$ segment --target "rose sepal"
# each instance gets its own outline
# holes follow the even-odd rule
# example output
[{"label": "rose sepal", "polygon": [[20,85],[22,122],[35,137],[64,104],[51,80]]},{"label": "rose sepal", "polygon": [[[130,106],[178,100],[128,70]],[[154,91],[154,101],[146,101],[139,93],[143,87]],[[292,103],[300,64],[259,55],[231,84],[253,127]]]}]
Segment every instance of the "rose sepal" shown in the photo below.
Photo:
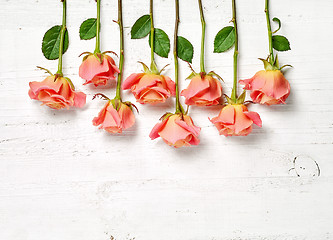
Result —
[{"label": "rose sepal", "polygon": [[269,57],[265,58],[267,59],[259,58],[259,60],[261,60],[263,62],[265,70],[280,70],[280,71],[285,67],[293,67],[293,66],[288,64],[284,65],[281,67],[280,68],[279,63],[278,56],[277,53],[275,58],[274,63],[270,63],[268,60]]},{"label": "rose sepal", "polygon": [[221,81],[224,82],[223,78],[215,72],[214,71],[211,71],[205,75],[208,75],[212,77],[215,77]]}]

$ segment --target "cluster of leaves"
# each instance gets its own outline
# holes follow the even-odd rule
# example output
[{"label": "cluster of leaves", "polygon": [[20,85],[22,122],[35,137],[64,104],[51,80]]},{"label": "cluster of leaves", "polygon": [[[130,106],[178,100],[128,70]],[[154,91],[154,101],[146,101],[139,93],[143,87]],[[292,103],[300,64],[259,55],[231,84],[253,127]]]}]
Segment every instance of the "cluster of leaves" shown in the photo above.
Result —
[{"label": "cluster of leaves", "polygon": [[[42,43],[42,51],[46,59],[53,60],[58,59],[59,57],[59,53],[61,33],[62,26],[60,25],[56,25],[52,27],[44,34],[44,35]],[[80,37],[82,40],[86,40],[94,38],[96,36],[97,28],[96,26],[97,20],[96,18],[91,18],[86,20],[81,24],[80,29]],[[69,41],[68,32],[66,28],[64,38],[63,54],[67,51],[69,43]]]},{"label": "cluster of leaves", "polygon": [[[149,47],[151,44],[151,22],[150,15],[143,15],[135,22],[131,29],[131,39],[140,39],[145,37],[149,35]],[[170,51],[170,41],[168,36],[163,30],[158,28],[154,28],[154,52],[162,57],[167,58]],[[193,58],[193,47],[191,43],[184,37],[178,36],[177,41],[177,54],[179,58],[183,60],[191,63]]]},{"label": "cluster of leaves", "polygon": [[[59,54],[61,26],[57,25],[50,28],[44,35],[42,45],[42,51],[45,57],[50,60],[58,59]],[[220,53],[228,50],[235,44],[235,34],[233,26],[227,26],[220,30],[215,37],[214,42],[214,53]],[[143,15],[133,24],[131,31],[131,39],[140,39],[146,37],[149,33],[149,47],[151,43],[151,26],[150,15]],[[170,41],[168,36],[162,29],[156,28],[154,30],[154,52],[162,57],[167,58],[170,51]],[[194,51],[193,46],[185,37],[178,36],[177,41],[177,54],[180,59],[192,63],[193,55]],[[81,24],[79,33],[82,40],[88,40],[96,37],[97,27],[97,18],[89,18]],[[273,35],[272,40],[273,48],[278,51],[286,51],[290,50],[290,44],[287,38],[281,35]],[[68,33],[66,28],[64,40],[63,54],[68,48]],[[273,34],[277,33],[281,27],[281,21],[276,17],[271,19],[278,24],[278,29],[271,33]]]},{"label": "cluster of leaves", "polygon": [[[287,51],[291,49],[290,46],[289,40],[285,37],[281,35],[273,35],[272,38],[272,40],[273,48],[278,51]],[[274,34],[278,32],[280,30],[281,26],[281,21],[277,18],[275,17],[271,20],[278,23],[278,29],[271,33]]]},{"label": "cluster of leaves", "polygon": [[[214,42],[214,51],[215,53],[219,53],[224,52],[228,50],[234,45],[235,41],[235,31],[233,26],[227,26],[220,30],[215,37]],[[275,50],[280,51],[286,51],[290,50],[290,44],[287,38],[281,35],[273,35],[272,38],[272,45]],[[272,19],[273,21],[278,23],[279,26],[278,29],[271,33],[273,34],[277,33],[280,30],[281,26],[281,21],[277,18],[276,17]]]}]

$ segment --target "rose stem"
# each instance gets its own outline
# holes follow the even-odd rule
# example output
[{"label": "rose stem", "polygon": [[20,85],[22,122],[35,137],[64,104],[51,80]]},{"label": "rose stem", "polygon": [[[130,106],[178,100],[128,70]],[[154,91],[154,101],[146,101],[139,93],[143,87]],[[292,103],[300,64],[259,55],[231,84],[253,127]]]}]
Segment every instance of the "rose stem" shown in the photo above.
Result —
[{"label": "rose stem", "polygon": [[100,50],[100,6],[101,0],[96,0],[97,4],[97,16],[96,33],[96,44],[94,53],[98,53],[102,52]]},{"label": "rose stem", "polygon": [[179,19],[179,0],[175,0],[175,12],[176,16],[175,20],[174,39],[174,46],[173,50],[175,69],[175,79],[176,97],[176,113],[184,113],[183,109],[180,103],[179,96],[178,76],[178,65],[177,46],[178,31]]},{"label": "rose stem", "polygon": [[233,87],[232,91],[231,98],[233,101],[234,102],[236,102],[237,98],[237,71],[238,71],[237,67],[238,53],[239,55],[238,46],[238,32],[237,28],[236,11],[236,5],[235,0],[232,0],[232,14],[233,16],[232,21],[234,25],[235,38],[235,42],[233,60],[233,65],[234,75]]},{"label": "rose stem", "polygon": [[117,22],[119,26],[120,32],[120,52],[119,67],[120,73],[119,71],[117,82],[116,96],[115,98],[120,100],[121,102],[121,85],[123,72],[124,54],[124,38],[123,29],[122,10],[122,0],[118,0],[118,20]]},{"label": "rose stem", "polygon": [[201,45],[200,65],[200,72],[205,73],[204,60],[204,54],[205,36],[205,27],[206,25],[203,12],[202,1],[200,0],[198,0],[199,7],[200,13],[201,22],[202,28]]},{"label": "rose stem", "polygon": [[265,11],[264,9],[266,16],[267,26],[268,32],[269,48],[270,55],[269,56],[270,63],[273,64],[274,62],[273,48],[272,37],[271,25],[269,11],[269,0],[265,0]]},{"label": "rose stem", "polygon": [[151,30],[150,35],[151,39],[150,37],[151,54],[151,68],[156,68],[156,65],[154,61],[154,31],[153,14],[153,0],[150,0],[150,14]]},{"label": "rose stem", "polygon": [[59,52],[58,69],[57,74],[61,76],[63,76],[62,67],[62,60],[64,44],[64,38],[66,30],[66,0],[61,0],[61,1],[63,4],[63,11],[62,24],[60,34],[60,41]]}]

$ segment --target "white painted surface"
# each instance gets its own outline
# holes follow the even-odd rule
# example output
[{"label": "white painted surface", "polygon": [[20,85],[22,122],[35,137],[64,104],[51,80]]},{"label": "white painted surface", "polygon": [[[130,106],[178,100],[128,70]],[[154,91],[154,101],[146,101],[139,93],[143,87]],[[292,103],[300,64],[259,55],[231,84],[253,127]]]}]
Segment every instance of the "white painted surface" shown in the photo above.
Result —
[{"label": "white painted surface", "polygon": [[[113,97],[114,89],[97,89],[81,85],[84,81],[77,76],[81,59],[77,57],[81,52],[94,50],[94,41],[79,41],[78,27],[84,19],[95,16],[95,1],[70,0],[68,4],[68,26],[70,37],[70,47],[64,58],[64,72],[78,88],[88,94],[88,104],[83,110],[53,111],[28,98],[28,81],[41,81],[47,75],[36,69],[37,65],[56,71],[57,62],[45,60],[40,50],[43,34],[50,27],[61,22],[61,4],[57,1],[0,0],[0,22],[1,28],[0,53],[0,240],[108,240],[112,234],[117,240],[134,239],[138,240],[267,239],[333,239],[333,161],[332,62],[333,1],[288,0],[272,1],[270,15],[279,17],[283,24],[280,34],[288,36],[293,51],[279,54],[281,63],[294,65],[285,73],[293,89],[286,105],[269,107],[251,106],[251,110],[259,111],[263,121],[263,129],[256,128],[248,137],[225,138],[219,135],[207,118],[217,115],[218,108],[191,108],[190,113],[196,124],[202,127],[200,146],[183,149],[172,149],[160,140],[151,141],[148,136],[152,127],[166,111],[173,111],[173,101],[157,106],[140,106],[136,126],[121,136],[111,136],[93,126],[91,121],[105,103],[100,100],[90,101],[94,93],[101,92]],[[238,0],[240,42],[240,78],[250,77],[263,66],[257,58],[267,56],[266,26],[262,0],[244,1]],[[213,39],[218,30],[227,24],[231,17],[231,1],[205,0],[204,4],[207,24],[206,68],[217,72],[225,79],[224,92],[230,94],[232,77],[232,51],[225,54],[213,54]],[[124,24],[126,28],[126,76],[142,69],[136,61],[150,62],[147,40],[130,40],[130,27],[138,17],[148,12],[148,1],[124,0]],[[179,32],[193,43],[195,48],[194,67],[199,68],[200,23],[196,1],[182,0],[180,8],[181,20]],[[118,51],[118,26],[111,21],[117,18],[116,1],[102,1],[102,49]],[[172,37],[174,22],[174,1],[155,1],[155,27],[163,28]],[[181,63],[181,80],[191,73],[185,63]],[[157,59],[159,67],[172,62],[171,53],[169,59]],[[292,170],[294,157],[299,156],[295,166],[300,177]],[[135,102],[133,96],[126,92],[123,98]],[[173,67],[168,67],[166,74],[173,77]],[[319,164],[321,174],[319,178],[314,160]],[[182,88],[188,83],[181,81]]]}]

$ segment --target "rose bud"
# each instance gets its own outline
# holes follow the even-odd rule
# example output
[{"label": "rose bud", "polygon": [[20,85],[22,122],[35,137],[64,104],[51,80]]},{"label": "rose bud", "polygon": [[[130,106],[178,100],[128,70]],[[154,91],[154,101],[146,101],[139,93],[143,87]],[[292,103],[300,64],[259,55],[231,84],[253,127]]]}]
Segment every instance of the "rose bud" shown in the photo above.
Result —
[{"label": "rose bud", "polygon": [[185,97],[185,103],[188,105],[207,106],[220,104],[219,103],[222,93],[222,87],[220,81],[212,76],[211,74],[199,74],[193,73],[189,76],[192,77],[190,83],[186,89],[182,90],[181,95]]},{"label": "rose bud", "polygon": [[116,80],[116,74],[120,72],[118,68],[115,64],[115,62],[112,57],[109,56],[104,53],[100,53],[95,55],[91,53],[87,53],[89,54],[83,58],[83,62],[81,64],[79,68],[79,76],[85,80],[87,81],[83,85],[92,83],[96,86],[102,85],[106,85],[109,79],[110,80]]},{"label": "rose bud", "polygon": [[122,133],[122,131],[131,127],[135,122],[135,118],[132,109],[131,104],[127,102],[121,102],[118,100],[109,100],[103,108],[99,113],[98,116],[93,119],[93,125],[96,126],[100,125],[98,129],[103,129],[113,134],[116,133]]},{"label": "rose bud", "polygon": [[144,68],[144,73],[133,73],[123,82],[122,87],[123,90],[130,89],[135,97],[139,103],[144,104],[148,103],[149,104],[163,103],[169,97],[175,95],[175,83],[168,77],[160,74],[163,69],[160,72],[158,71],[154,62],[152,64],[151,71],[145,64],[140,62]]},{"label": "rose bud", "polygon": [[68,108],[72,106],[79,107],[83,107],[86,102],[86,95],[82,92],[76,92],[72,83],[69,78],[58,76],[60,75],[51,75],[46,78],[41,82],[34,81],[29,83],[30,89],[28,93],[31,99],[40,100],[43,104],[41,105],[46,105],[51,108],[56,109]]},{"label": "rose bud", "polygon": [[286,100],[290,93],[290,84],[286,79],[281,71],[282,68],[289,65],[284,66],[280,68],[278,64],[277,55],[274,65],[263,59],[259,59],[264,62],[265,70],[262,70],[256,73],[252,78],[244,80],[240,80],[239,83],[245,85],[244,89],[252,91],[250,95],[253,101],[257,103],[269,105],[280,104],[285,104],[285,100]]},{"label": "rose bud", "polygon": [[201,128],[194,125],[192,119],[188,115],[182,114],[174,114],[168,113],[164,118],[162,122],[156,124],[149,135],[152,140],[156,138],[160,137],[169,145],[177,148],[185,146],[198,145],[200,141],[198,137],[200,132]]},{"label": "rose bud", "polygon": [[262,122],[258,113],[254,112],[249,112],[246,106],[242,104],[229,104],[222,108],[218,116],[211,119],[209,119],[216,127],[219,131],[219,135],[232,136],[245,136],[249,134],[252,130],[252,124],[254,123],[260,127],[262,126]]}]

